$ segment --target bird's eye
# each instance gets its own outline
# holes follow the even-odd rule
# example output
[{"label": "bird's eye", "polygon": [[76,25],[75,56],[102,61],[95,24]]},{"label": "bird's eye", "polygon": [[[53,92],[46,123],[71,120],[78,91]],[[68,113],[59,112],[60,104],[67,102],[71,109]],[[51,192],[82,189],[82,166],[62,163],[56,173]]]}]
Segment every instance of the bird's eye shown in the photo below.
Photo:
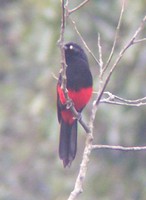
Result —
[{"label": "bird's eye", "polygon": [[74,48],[73,45],[70,45],[69,48],[71,50]]}]

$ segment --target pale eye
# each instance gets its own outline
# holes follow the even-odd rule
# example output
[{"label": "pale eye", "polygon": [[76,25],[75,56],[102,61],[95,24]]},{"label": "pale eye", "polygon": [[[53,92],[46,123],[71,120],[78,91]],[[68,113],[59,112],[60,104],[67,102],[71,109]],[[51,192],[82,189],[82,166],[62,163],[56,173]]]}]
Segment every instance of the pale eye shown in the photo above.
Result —
[{"label": "pale eye", "polygon": [[74,48],[71,44],[69,47],[70,51],[71,50]]}]

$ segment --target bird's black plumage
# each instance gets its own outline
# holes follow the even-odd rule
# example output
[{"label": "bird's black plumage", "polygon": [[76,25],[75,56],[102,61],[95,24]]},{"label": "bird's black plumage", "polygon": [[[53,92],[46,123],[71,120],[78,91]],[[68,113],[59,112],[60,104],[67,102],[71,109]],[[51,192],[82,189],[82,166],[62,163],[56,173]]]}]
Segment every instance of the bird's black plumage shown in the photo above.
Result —
[{"label": "bird's black plumage", "polygon": [[[92,92],[92,76],[89,67],[89,65],[87,57],[84,51],[78,44],[71,42],[67,43],[64,47],[65,51],[65,56],[67,67],[66,71],[67,83],[68,94],[69,96],[72,100],[77,111],[81,112],[88,102],[91,96]],[[65,98],[63,92],[61,88],[61,83],[62,81],[60,76],[58,81],[57,88],[57,103],[58,119],[61,125],[60,130],[59,156],[63,160],[64,166],[65,167],[70,165],[72,161],[75,157],[77,149],[77,121],[78,120],[74,119],[73,115],[70,110],[67,109],[65,105]]]}]

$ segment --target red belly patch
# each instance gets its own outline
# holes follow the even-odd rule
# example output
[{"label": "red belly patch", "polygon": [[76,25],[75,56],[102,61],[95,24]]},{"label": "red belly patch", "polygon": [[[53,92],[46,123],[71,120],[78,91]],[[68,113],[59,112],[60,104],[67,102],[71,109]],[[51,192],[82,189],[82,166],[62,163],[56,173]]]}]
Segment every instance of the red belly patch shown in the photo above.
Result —
[{"label": "red belly patch", "polygon": [[[77,91],[68,89],[68,94],[70,98],[73,102],[76,109],[78,111],[82,110],[86,105],[90,99],[92,94],[92,87],[87,87],[89,88],[83,88]],[[74,120],[73,117],[73,113],[72,115],[71,111],[67,110],[65,110],[61,111],[61,112],[63,120],[69,123],[70,124],[72,124]],[[66,100],[63,92],[60,86],[58,86],[58,92],[61,103],[64,104],[66,103]]]}]

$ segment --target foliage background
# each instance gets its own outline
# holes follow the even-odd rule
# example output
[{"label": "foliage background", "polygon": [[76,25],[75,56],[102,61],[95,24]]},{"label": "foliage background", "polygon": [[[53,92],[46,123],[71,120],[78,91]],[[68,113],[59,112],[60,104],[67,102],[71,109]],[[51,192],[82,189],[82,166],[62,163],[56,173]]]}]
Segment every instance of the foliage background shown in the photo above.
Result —
[{"label": "foliage background", "polygon": [[[59,128],[56,115],[56,82],[52,74],[58,75],[60,63],[60,52],[56,45],[59,36],[60,26],[60,1],[56,0],[1,0],[0,3],[0,199],[5,200],[61,200],[66,199],[73,188],[76,177],[78,172],[84,146],[85,134],[81,126],[79,130],[78,154],[70,169],[63,169],[62,164],[58,157],[58,150]],[[104,150],[92,152],[92,156],[84,188],[84,192],[78,199],[120,200],[144,200],[146,195],[146,174],[145,170],[146,162],[146,157],[145,152],[124,152]],[[114,106],[102,104],[99,108],[94,126],[94,131],[95,143],[130,146],[134,145],[138,146],[146,144],[146,107],[137,108]],[[85,6],[71,16],[76,21],[77,25],[85,40],[92,50],[97,56],[97,35],[100,31],[104,60],[106,60],[111,49],[114,34],[120,12],[121,0],[92,0]],[[146,96],[145,81],[146,83],[146,51],[145,42],[131,47],[126,53],[114,74],[108,87],[109,91],[117,95],[130,99],[135,99]],[[145,13],[145,0],[133,1],[128,0],[126,4],[126,8],[119,38],[116,50],[116,55],[131,36],[137,28]],[[67,41],[71,40],[82,44],[80,40],[74,31],[72,25],[68,22],[65,36]],[[94,90],[98,90],[98,79],[99,71],[98,67],[91,57],[88,55],[94,79]],[[91,101],[84,112],[84,118],[88,121],[91,108]],[[70,2],[70,7],[72,8],[82,2],[78,0]],[[146,32],[146,28],[140,36],[145,38]]]}]

